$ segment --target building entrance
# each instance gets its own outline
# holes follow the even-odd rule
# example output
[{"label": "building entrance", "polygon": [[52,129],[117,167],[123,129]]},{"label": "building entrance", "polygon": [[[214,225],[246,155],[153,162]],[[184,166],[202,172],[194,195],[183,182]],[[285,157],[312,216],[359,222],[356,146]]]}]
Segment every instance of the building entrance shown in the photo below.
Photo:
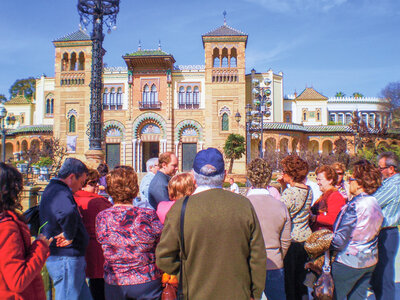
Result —
[{"label": "building entrance", "polygon": [[120,165],[120,144],[118,143],[114,144],[106,144],[106,162],[110,170],[114,168],[115,166]]},{"label": "building entrance", "polygon": [[148,159],[159,156],[159,142],[143,142],[142,147],[142,169],[141,167],[142,172],[147,172],[146,167],[146,163]]},{"label": "building entrance", "polygon": [[194,158],[195,158],[197,151],[197,143],[182,143],[182,171],[190,171],[193,167]]}]

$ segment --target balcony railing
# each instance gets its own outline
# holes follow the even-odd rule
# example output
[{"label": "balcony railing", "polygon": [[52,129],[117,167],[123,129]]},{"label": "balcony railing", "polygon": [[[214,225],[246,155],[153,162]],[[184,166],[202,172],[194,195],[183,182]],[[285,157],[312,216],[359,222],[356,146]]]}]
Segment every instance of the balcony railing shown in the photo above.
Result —
[{"label": "balcony railing", "polygon": [[115,105],[103,104],[103,110],[122,110],[122,104]]},{"label": "balcony railing", "polygon": [[179,109],[199,109],[199,105],[198,103],[196,104],[188,104],[182,103],[184,104],[179,104]]},{"label": "balcony railing", "polygon": [[139,109],[161,109],[161,102],[152,102],[154,103],[146,102],[139,102]]}]

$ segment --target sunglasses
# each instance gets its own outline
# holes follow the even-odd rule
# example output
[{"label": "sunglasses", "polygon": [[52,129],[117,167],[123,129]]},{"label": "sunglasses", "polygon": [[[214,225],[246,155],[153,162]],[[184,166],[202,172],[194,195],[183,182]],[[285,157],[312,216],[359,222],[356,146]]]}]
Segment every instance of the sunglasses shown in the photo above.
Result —
[{"label": "sunglasses", "polygon": [[348,180],[351,182],[352,181],[356,181],[358,179],[356,179],[352,177],[351,176]]},{"label": "sunglasses", "polygon": [[379,170],[381,170],[381,171],[386,169],[390,167],[392,166],[390,166],[380,167],[379,165]]}]

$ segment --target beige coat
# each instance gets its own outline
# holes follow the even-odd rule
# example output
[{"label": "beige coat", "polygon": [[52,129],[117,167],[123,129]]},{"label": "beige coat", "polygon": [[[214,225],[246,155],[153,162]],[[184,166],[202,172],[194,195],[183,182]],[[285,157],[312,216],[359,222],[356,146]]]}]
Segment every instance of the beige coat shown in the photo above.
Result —
[{"label": "beige coat", "polygon": [[250,190],[251,194],[247,195],[253,205],[260,223],[265,245],[267,256],[267,270],[279,269],[283,268],[283,260],[291,243],[291,222],[289,214],[285,204],[271,196],[263,192],[259,189]]},{"label": "beige coat", "polygon": [[[184,228],[184,234],[187,259],[183,262],[183,289],[186,299],[210,299],[249,300],[252,294],[255,299],[260,299],[265,286],[266,269],[266,254],[260,226],[253,207],[248,199],[240,195],[220,189],[213,189],[190,196],[186,209]],[[178,274],[180,264],[180,236],[179,232],[180,224],[180,215],[183,199],[179,199],[167,214],[164,228],[159,245],[156,250],[156,262],[159,268],[170,274]]]}]

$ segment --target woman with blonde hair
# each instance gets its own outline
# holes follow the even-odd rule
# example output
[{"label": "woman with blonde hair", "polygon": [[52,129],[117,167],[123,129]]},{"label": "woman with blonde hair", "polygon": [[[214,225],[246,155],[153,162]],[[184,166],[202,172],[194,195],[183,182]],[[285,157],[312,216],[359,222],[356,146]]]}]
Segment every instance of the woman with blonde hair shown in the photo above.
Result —
[{"label": "woman with blonde hair", "polygon": [[344,180],[344,177],[346,169],[344,164],[339,162],[334,162],[331,166],[335,171],[338,177],[337,182],[335,186],[338,191],[339,192],[340,192],[346,201],[346,202],[349,200],[350,196],[349,187],[349,183]]},{"label": "woman with blonde hair", "polygon": [[110,172],[106,177],[107,185],[107,193],[113,198],[114,206],[100,212],[96,219],[96,230],[97,240],[101,244],[104,254],[104,260],[105,298],[114,300],[123,299],[159,299],[162,291],[161,278],[161,272],[155,264],[155,250],[160,238],[162,226],[154,210],[133,206],[132,200],[137,196],[139,190],[137,174],[132,168],[120,167]]},{"label": "woman with blonde hair", "polygon": [[192,173],[181,173],[172,177],[168,184],[168,192],[170,201],[164,201],[160,202],[157,208],[157,214],[162,224],[164,224],[165,218],[168,212],[175,202],[177,200],[185,196],[192,195],[196,187],[194,181],[194,177]]}]

